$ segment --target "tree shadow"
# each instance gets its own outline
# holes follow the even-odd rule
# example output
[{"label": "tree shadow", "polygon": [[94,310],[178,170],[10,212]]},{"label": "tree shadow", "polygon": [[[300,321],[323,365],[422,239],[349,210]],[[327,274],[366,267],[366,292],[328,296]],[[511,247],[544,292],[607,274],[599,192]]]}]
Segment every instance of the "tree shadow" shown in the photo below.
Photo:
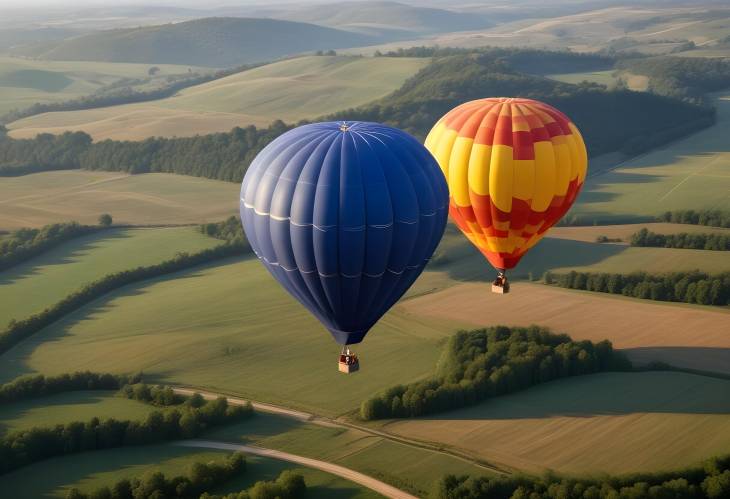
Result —
[{"label": "tree shadow", "polygon": [[117,239],[125,239],[131,237],[127,229],[110,229],[103,231],[74,238],[48,250],[26,261],[20,263],[0,273],[0,285],[9,285],[21,280],[40,274],[40,269],[45,267],[69,264],[77,262],[79,258],[95,249],[102,243]]},{"label": "tree shadow", "polygon": [[622,349],[622,352],[626,353],[635,365],[645,365],[655,362],[662,362],[667,364],[701,372],[705,371],[726,374],[730,377],[730,348],[710,347],[690,347],[668,346],[666,347],[639,347]]},{"label": "tree shadow", "polygon": [[548,382],[513,394],[496,397],[473,406],[420,418],[426,420],[494,420],[535,419],[557,417],[569,417],[586,418],[598,416],[614,416],[641,413],[730,415],[730,380],[719,379],[673,371],[649,371],[645,372],[618,372],[576,376]]}]

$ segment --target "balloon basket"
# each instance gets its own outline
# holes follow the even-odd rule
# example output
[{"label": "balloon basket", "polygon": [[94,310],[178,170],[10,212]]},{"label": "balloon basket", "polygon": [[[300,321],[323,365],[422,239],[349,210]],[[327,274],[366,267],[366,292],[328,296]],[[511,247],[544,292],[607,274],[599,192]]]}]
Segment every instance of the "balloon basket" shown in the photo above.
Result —
[{"label": "balloon basket", "polygon": [[355,372],[359,370],[359,361],[358,357],[347,349],[346,353],[344,352],[340,354],[339,359],[338,366],[338,370],[343,373],[349,374]]},{"label": "balloon basket", "polygon": [[495,280],[492,284],[491,291],[498,294],[504,294],[509,293],[510,285],[506,277],[502,271],[500,274]]}]

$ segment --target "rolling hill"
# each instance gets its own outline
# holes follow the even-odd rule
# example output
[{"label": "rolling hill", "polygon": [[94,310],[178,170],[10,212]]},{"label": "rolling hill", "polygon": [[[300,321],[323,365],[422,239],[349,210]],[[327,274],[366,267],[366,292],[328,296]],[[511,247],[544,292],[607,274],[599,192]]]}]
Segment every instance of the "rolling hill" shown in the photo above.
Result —
[{"label": "rolling hill", "polygon": [[270,60],[293,54],[322,49],[332,49],[365,45],[372,42],[371,38],[365,35],[311,24],[271,19],[245,18],[204,18],[180,23],[104,31],[64,40],[51,48],[34,54],[38,58],[56,60],[78,60],[116,62],[184,64],[214,67],[223,67]]},{"label": "rolling hill", "polygon": [[429,63],[428,58],[370,58],[343,56],[306,56],[273,63],[185,89],[174,96],[156,101],[76,111],[46,113],[19,120],[11,125],[13,137],[29,137],[41,132],[58,133],[63,130],[83,130],[96,139],[139,140],[151,136],[183,136],[228,131],[235,126],[257,125],[266,127],[276,119],[292,122],[323,115],[367,103],[382,97],[399,88],[403,82]]}]

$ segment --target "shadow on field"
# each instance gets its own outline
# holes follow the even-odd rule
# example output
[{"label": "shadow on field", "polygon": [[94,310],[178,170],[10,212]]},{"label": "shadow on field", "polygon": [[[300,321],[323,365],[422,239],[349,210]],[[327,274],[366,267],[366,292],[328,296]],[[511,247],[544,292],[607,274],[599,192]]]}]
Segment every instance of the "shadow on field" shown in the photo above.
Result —
[{"label": "shadow on field", "polygon": [[[546,237],[523,258],[515,269],[509,271],[507,275],[513,278],[527,278],[531,273],[534,279],[539,279],[546,271],[566,267],[588,266],[599,263],[605,259],[616,255],[626,250],[629,246],[613,244],[603,244],[572,240]],[[441,253],[437,250],[436,256],[429,266],[429,270],[446,270],[450,278],[460,281],[490,281],[495,277],[496,273],[485,257],[465,239],[461,242],[450,242],[449,247],[444,249]]]},{"label": "shadow on field", "polygon": [[688,367],[699,372],[703,371],[720,373],[730,376],[730,348],[712,347],[642,347],[621,349],[635,365],[644,365],[654,362],[662,362],[674,366]]},{"label": "shadow on field", "polygon": [[41,254],[0,273],[0,285],[10,284],[32,276],[39,275],[44,267],[76,263],[79,258],[91,252],[104,242],[117,239],[131,238],[127,229],[110,229],[95,234],[91,234],[70,240]]},{"label": "shadow on field", "polygon": [[604,373],[566,378],[542,384],[514,394],[497,397],[471,407],[420,418],[424,420],[492,420],[525,419],[560,417],[573,417],[616,416],[643,413],[680,414],[714,414],[730,416],[730,380],[720,379],[672,371],[652,371],[648,372],[626,372]]}]

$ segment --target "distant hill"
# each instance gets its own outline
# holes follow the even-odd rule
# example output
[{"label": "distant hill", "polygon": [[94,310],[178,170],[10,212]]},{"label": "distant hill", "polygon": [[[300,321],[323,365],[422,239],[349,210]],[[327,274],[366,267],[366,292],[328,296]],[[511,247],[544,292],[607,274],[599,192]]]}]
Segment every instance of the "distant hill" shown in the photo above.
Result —
[{"label": "distant hill", "polygon": [[303,8],[270,13],[270,17],[311,23],[365,33],[386,38],[398,37],[398,31],[403,36],[407,36],[482,29],[493,26],[483,14],[456,12],[444,9],[420,7],[389,1],[377,1],[373,2],[358,1],[316,5]]},{"label": "distant hill", "polygon": [[205,18],[181,23],[104,31],[64,40],[50,48],[46,46],[36,57],[55,60],[86,60],[113,62],[184,64],[215,67],[232,66],[245,63],[265,61],[307,51],[332,49],[366,45],[373,42],[372,38],[365,35],[306,23],[269,19],[247,18]]}]

